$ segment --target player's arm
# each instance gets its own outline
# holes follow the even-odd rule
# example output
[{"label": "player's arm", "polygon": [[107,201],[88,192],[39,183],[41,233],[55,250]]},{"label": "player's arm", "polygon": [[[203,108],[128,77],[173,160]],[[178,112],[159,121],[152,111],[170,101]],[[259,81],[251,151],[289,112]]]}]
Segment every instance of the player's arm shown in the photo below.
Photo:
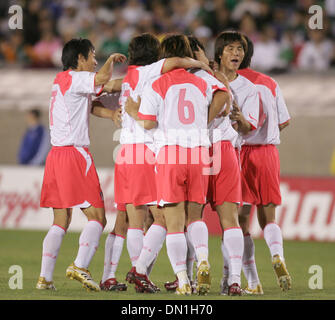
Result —
[{"label": "player's arm", "polygon": [[218,116],[220,116],[224,117],[228,115],[230,111],[230,94],[226,91],[219,90],[214,93],[214,95],[212,101],[209,108],[208,117],[208,124]]},{"label": "player's arm", "polygon": [[93,100],[92,105],[91,113],[96,116],[100,118],[103,118],[113,120],[114,123],[119,127],[121,123],[121,114],[122,116],[121,108],[115,109],[117,110],[112,110],[103,106],[103,104],[99,101],[94,101]]},{"label": "player's arm", "polygon": [[99,86],[104,85],[109,81],[112,75],[113,68],[115,63],[119,62],[122,63],[126,61],[126,57],[122,54],[118,53],[116,53],[109,56],[105,63],[96,74],[95,79],[95,86]]},{"label": "player's arm", "polygon": [[216,78],[221,82],[224,84],[227,89],[228,91],[230,87],[229,88],[229,83],[228,79],[223,72],[217,71],[217,69],[214,73],[215,78]]},{"label": "player's arm", "polygon": [[232,121],[236,121],[235,130],[237,127],[237,131],[244,135],[248,133],[252,130],[252,126],[251,126],[250,122],[247,121],[239,107],[236,102],[235,100],[233,103],[233,109],[231,113],[230,118]]},{"label": "player's arm", "polygon": [[119,78],[121,79],[114,79],[107,82],[104,86],[103,91],[109,93],[122,91],[121,90],[123,80],[123,78]]},{"label": "player's arm", "polygon": [[139,96],[137,102],[135,101],[129,96],[125,104],[125,110],[132,118],[136,120],[138,124],[142,126],[144,129],[149,130],[155,128],[157,125],[157,121],[148,119],[141,119],[138,114],[141,103],[141,99]]},{"label": "player's arm", "polygon": [[194,68],[199,68],[209,72],[213,74],[212,70],[209,66],[202,62],[188,57],[184,58],[177,57],[173,57],[171,58],[166,58],[161,73],[165,73],[173,70],[179,68],[187,69]]}]

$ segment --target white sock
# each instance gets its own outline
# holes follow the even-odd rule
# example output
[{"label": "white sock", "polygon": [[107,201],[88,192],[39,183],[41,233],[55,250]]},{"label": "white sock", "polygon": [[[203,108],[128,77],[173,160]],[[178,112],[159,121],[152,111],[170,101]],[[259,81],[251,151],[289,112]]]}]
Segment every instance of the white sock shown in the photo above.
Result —
[{"label": "white sock", "polygon": [[104,267],[104,269],[102,278],[102,282],[104,282],[107,280],[110,273],[111,267],[111,258],[113,247],[113,246],[115,239],[115,234],[113,233],[109,233],[106,238],[105,245]]},{"label": "white sock", "polygon": [[284,259],[283,252],[283,240],[281,230],[279,226],[275,223],[269,223],[265,226],[264,231],[264,237],[267,244],[270,250],[271,256],[278,255]]},{"label": "white sock", "polygon": [[147,269],[147,274],[148,278],[151,273],[154,265],[157,259],[158,255],[157,253],[154,258],[150,264]]},{"label": "white sock", "polygon": [[146,234],[143,239],[143,247],[139,256],[136,263],[136,272],[143,274],[147,274],[148,270],[147,270],[149,266],[153,261],[162,247],[163,244],[166,237],[166,229],[160,225],[156,224],[152,224],[148,230]]},{"label": "white sock", "polygon": [[240,278],[242,266],[242,259],[244,248],[244,243],[243,234],[241,228],[237,227],[233,228],[229,228],[224,231],[224,246],[226,247],[229,258],[229,273],[228,286],[234,283],[241,284]]},{"label": "white sock", "polygon": [[221,250],[223,258],[223,272],[222,270],[223,278],[224,280],[228,281],[229,273],[229,257],[228,252],[225,246],[224,245],[224,239],[222,238],[221,246]]},{"label": "white sock", "polygon": [[40,276],[45,278],[46,281],[52,281],[54,269],[59,250],[64,236],[66,232],[63,228],[57,225],[52,225],[44,239],[43,244],[41,270]]},{"label": "white sock", "polygon": [[193,270],[195,258],[195,251],[190,239],[189,234],[189,232],[185,232],[185,236],[187,241],[187,274],[190,281],[193,281]]},{"label": "white sock", "polygon": [[168,233],[166,237],[166,241],[167,253],[174,272],[177,276],[178,272],[185,271],[186,274],[186,263],[187,249],[187,245],[185,236],[183,232],[179,232],[181,233]]},{"label": "white sock", "polygon": [[79,241],[79,248],[77,256],[74,262],[75,266],[82,268],[87,269],[98,247],[100,238],[103,230],[103,226],[100,222],[93,220],[89,220],[83,230],[80,236]]},{"label": "white sock", "polygon": [[187,231],[192,244],[194,248],[198,263],[198,267],[203,260],[208,261],[208,229],[206,223],[203,221],[194,221],[196,222],[192,222],[187,228]]},{"label": "white sock", "polygon": [[[110,233],[107,238],[106,240],[105,255],[105,260],[104,273],[102,278],[102,282],[106,281],[108,279],[115,278],[115,275],[118,265],[122,252],[125,238],[123,236],[115,234]],[[108,246],[110,246],[111,245],[109,253],[109,255],[107,251],[107,242],[109,238]]]},{"label": "white sock", "polygon": [[139,258],[143,245],[143,237],[144,239],[143,231],[142,229],[128,228],[127,235],[127,247],[130,259],[133,267],[137,266],[136,265],[137,259]]},{"label": "white sock", "polygon": [[246,278],[247,279],[249,288],[253,289],[257,289],[256,288],[260,281],[258,276],[257,269],[255,261],[255,254],[254,256],[255,251],[254,242],[250,234],[249,233],[244,236],[244,250],[242,262],[243,262],[243,271]]}]

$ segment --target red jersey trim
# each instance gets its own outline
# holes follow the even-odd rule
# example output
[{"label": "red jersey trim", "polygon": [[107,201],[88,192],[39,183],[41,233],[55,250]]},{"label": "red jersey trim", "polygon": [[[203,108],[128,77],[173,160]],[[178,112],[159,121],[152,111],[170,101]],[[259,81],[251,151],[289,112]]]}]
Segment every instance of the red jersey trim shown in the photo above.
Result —
[{"label": "red jersey trim", "polygon": [[256,130],[257,129],[251,122],[247,121],[251,126],[251,130]]},{"label": "red jersey trim", "polygon": [[138,117],[142,120],[147,120],[156,121],[156,119],[157,119],[155,115],[146,115],[139,112],[138,113]]},{"label": "red jersey trim", "polygon": [[139,71],[136,69],[140,66],[133,65],[129,65],[128,68],[126,76],[124,78],[123,83],[128,83],[130,87],[131,87],[133,91],[135,90],[139,80]]},{"label": "red jersey trim", "polygon": [[70,73],[71,70],[66,70],[68,71],[61,72],[57,74],[55,80],[54,79],[54,84],[58,84],[60,88],[62,95],[64,96],[66,92],[67,91],[69,90],[72,84],[72,76]]}]

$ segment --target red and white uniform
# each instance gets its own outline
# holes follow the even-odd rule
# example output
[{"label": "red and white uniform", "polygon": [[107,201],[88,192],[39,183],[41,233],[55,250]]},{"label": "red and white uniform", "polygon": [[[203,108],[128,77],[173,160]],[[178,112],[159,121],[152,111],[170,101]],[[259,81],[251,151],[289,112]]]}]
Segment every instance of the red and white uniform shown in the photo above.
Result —
[{"label": "red and white uniform", "polygon": [[128,97],[130,96],[136,101],[142,94],[145,83],[149,80],[160,75],[164,65],[165,59],[146,66],[138,66],[132,65],[128,67],[128,70],[122,84],[122,89],[119,102],[122,108],[122,127],[120,139],[121,147],[117,155],[115,166],[115,178],[114,182],[115,202],[119,210],[125,210],[125,204],[130,203],[134,205],[155,204],[156,200],[155,173],[154,169],[155,161],[155,153],[153,137],[153,133],[149,130],[144,129],[131,117],[125,112],[124,107]]},{"label": "red and white uniform", "polygon": [[271,77],[248,68],[248,69],[239,70],[239,73],[254,83],[260,96],[259,115],[259,127],[246,136],[243,136],[244,142],[241,152],[242,180],[242,185],[243,201],[250,204],[261,205],[266,205],[270,203],[278,205],[281,203],[281,198],[279,184],[280,164],[278,151],[276,145],[280,144],[280,136],[279,125],[288,121],[290,117],[279,86]]},{"label": "red and white uniform", "polygon": [[43,207],[64,208],[77,207],[87,207],[91,205],[95,207],[104,207],[104,203],[99,181],[94,164],[93,159],[88,149],[90,143],[89,136],[89,115],[91,111],[92,103],[92,95],[100,94],[102,90],[103,86],[95,87],[95,77],[96,73],[83,71],[79,72],[68,70],[57,74],[53,84],[49,112],[49,122],[52,148],[49,153],[46,162],[42,188],[40,205]]},{"label": "red and white uniform", "polygon": [[207,128],[208,106],[211,101],[213,89],[202,79],[182,69],[176,69],[159,77],[145,87],[138,115],[143,120],[151,120],[159,122],[154,134],[157,151],[157,159],[156,163],[157,199],[159,206],[168,203],[176,203],[188,200],[200,203],[206,203],[206,196],[208,184],[208,176],[205,172],[208,167],[208,148],[210,144]]}]

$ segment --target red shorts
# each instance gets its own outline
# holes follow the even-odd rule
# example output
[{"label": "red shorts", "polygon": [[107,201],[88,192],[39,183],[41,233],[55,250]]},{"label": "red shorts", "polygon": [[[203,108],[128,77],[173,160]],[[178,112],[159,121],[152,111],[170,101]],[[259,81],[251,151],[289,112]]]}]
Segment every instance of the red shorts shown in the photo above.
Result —
[{"label": "red shorts", "polygon": [[208,194],[209,201],[213,210],[218,205],[222,204],[225,202],[238,203],[242,203],[241,182],[241,173],[236,152],[230,141],[219,141],[212,146],[210,152],[213,158],[213,175],[210,176]]},{"label": "red shorts", "polygon": [[132,204],[135,206],[148,204],[156,201],[157,194],[156,190],[155,171],[155,154],[144,144],[123,144],[119,150],[115,164],[114,185],[114,200],[119,210],[125,209],[125,204]]},{"label": "red shorts", "polygon": [[242,147],[241,154],[242,180],[242,196],[245,203],[256,205],[266,205],[270,203],[277,205],[281,205],[280,182],[280,167],[279,154],[277,148],[273,145],[246,145]]},{"label": "red shorts", "polygon": [[158,205],[162,206],[166,203],[179,203],[185,201],[190,201],[205,204],[208,185],[208,176],[209,160],[208,148],[203,147],[185,148],[174,145],[172,146],[165,146],[160,149],[157,159],[156,165],[157,175],[156,173],[157,196]]},{"label": "red shorts", "polygon": [[75,206],[84,207],[88,207],[87,202],[91,205],[97,208],[104,208],[103,196],[100,185],[99,180],[93,160],[92,156],[87,148],[70,146],[58,147],[53,146],[50,151],[46,160],[40,203],[40,207],[65,208],[70,208]]}]

